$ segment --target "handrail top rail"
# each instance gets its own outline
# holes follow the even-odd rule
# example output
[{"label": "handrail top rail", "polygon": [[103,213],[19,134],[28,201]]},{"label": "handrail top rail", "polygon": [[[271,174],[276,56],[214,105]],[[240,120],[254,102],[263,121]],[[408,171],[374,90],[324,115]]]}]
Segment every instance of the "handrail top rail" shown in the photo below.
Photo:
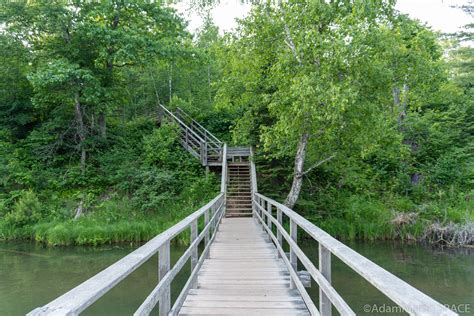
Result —
[{"label": "handrail top rail", "polygon": [[206,142],[203,138],[198,135],[193,129],[189,128],[186,124],[170,111],[163,105],[159,103],[158,104],[160,107],[162,109],[175,120],[180,124],[187,130],[188,130],[197,137],[199,141],[203,143]]},{"label": "handrail top rail", "polygon": [[26,315],[77,315],[92,304],[145,262],[158,251],[161,246],[189,227],[192,223],[198,219],[208,210],[218,202],[225,194],[220,193],[205,205],[179,222],[158,235],[143,245],[121,259],[67,292],[45,305],[37,308]]},{"label": "handrail top rail", "polygon": [[179,107],[177,107],[177,111],[178,110],[183,114],[190,119],[191,119],[191,122],[197,125],[203,130],[209,134],[213,139],[214,137],[214,141],[216,141],[221,144],[224,143],[220,140],[198,122],[195,120],[187,113]]},{"label": "handrail top rail", "polygon": [[258,197],[272,204],[278,208],[314,239],[320,243],[352,269],[368,281],[388,297],[403,308],[412,315],[458,315],[438,302],[407,283],[347,246],[330,235],[326,232],[309,221],[286,206],[255,191],[254,196]]}]

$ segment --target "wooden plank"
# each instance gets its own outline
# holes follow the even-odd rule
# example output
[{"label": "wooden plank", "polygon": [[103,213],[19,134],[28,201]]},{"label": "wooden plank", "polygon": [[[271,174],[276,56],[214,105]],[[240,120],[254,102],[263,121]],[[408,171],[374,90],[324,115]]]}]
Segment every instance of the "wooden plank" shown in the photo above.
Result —
[{"label": "wooden plank", "polygon": [[307,311],[300,309],[286,309],[256,308],[251,309],[241,308],[213,308],[183,307],[180,311],[180,315],[250,315],[248,316],[257,315],[283,315],[287,316],[298,315],[310,315]]},{"label": "wooden plank", "polygon": [[206,307],[218,308],[222,308],[243,309],[241,308],[250,309],[261,308],[270,309],[305,309],[305,304],[301,301],[274,301],[270,302],[266,301],[247,301],[243,305],[241,301],[229,301],[219,300],[213,301],[194,299],[196,300],[187,300],[183,305],[183,307],[197,307],[201,308]]},{"label": "wooden plank", "polygon": [[258,301],[265,302],[298,302],[303,303],[302,299],[298,296],[279,295],[267,296],[263,295],[259,296],[237,295],[193,295],[189,294],[187,300],[190,301],[197,301],[195,300],[204,301],[222,301],[245,302],[260,302]]},{"label": "wooden plank", "polygon": [[264,289],[229,289],[225,290],[217,289],[191,289],[189,292],[190,295],[201,295],[199,296],[208,295],[212,295],[235,296],[281,296],[296,297],[301,298],[297,290],[292,290],[288,288],[286,289],[281,289],[268,288]]}]

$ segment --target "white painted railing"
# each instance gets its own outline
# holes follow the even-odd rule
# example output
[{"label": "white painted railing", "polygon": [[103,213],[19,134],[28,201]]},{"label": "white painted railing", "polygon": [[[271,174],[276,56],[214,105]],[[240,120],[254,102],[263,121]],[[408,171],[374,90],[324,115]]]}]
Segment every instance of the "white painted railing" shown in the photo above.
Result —
[{"label": "white painted railing", "polygon": [[[204,260],[208,257],[210,246],[215,237],[220,221],[225,213],[225,198],[227,175],[227,160],[225,155],[227,147],[224,143],[223,150],[224,156],[222,167],[221,193],[204,206],[178,223],[157,236],[142,246],[123,258],[71,290],[42,307],[37,308],[26,315],[32,316],[47,315],[78,315],[119,283],[154,255],[158,253],[158,266],[159,282],[139,308],[134,315],[148,315],[159,301],[159,315],[167,315],[179,311],[189,290],[195,286],[197,274]],[[170,245],[173,238],[189,228],[191,237],[190,244],[172,268],[170,262]],[[191,258],[191,274],[180,295],[172,307],[170,293],[171,283],[187,262]],[[198,234],[198,222],[204,215],[204,227]],[[204,239],[204,249],[199,258],[198,251],[198,246]]]},{"label": "white painted railing", "polygon": [[[254,215],[266,231],[277,248],[279,253],[289,270],[291,278],[290,286],[299,290],[312,315],[331,315],[332,305],[341,315],[356,315],[331,285],[331,255],[336,256],[354,271],[360,275],[398,305],[410,315],[457,315],[457,314],[376,264],[345,245],[286,206],[258,193],[253,194]],[[314,306],[311,300],[305,293],[304,288],[297,274],[297,264],[299,260],[319,286],[319,311]],[[319,243],[319,269],[311,262],[298,245],[297,241],[298,229],[302,230]],[[287,258],[282,246],[283,239],[289,244],[290,250],[289,258]],[[287,216],[289,220],[289,233],[283,226],[283,216]],[[272,230],[272,225],[276,226],[276,237]]]},{"label": "white painted railing", "polygon": [[177,124],[179,128],[180,136],[179,140],[183,147],[187,150],[194,156],[200,160],[203,166],[207,166],[210,163],[214,163],[218,165],[222,162],[223,152],[223,143],[219,139],[197,122],[181,109],[177,108],[175,113],[172,112],[164,106],[160,104],[157,105],[159,110],[158,117],[159,121],[161,122],[163,118],[167,118],[168,120]]},{"label": "white painted railing", "polygon": [[[71,290],[44,306],[31,311],[28,315],[78,315],[138,268],[145,262],[158,252],[159,259],[159,283],[137,311],[135,315],[144,315],[153,308],[156,302],[160,301],[160,315],[167,315],[170,309],[170,286],[174,278],[191,257],[191,266],[194,271],[210,250],[208,249],[214,237],[221,218],[224,213],[224,194],[220,193],[210,202],[178,223],[157,236],[142,246],[123,258]],[[191,230],[191,240],[188,248],[174,266],[170,268],[170,244],[173,238],[188,228]],[[205,249],[200,258],[198,258],[198,245],[204,238]],[[205,224],[202,231],[198,234],[198,221],[203,215]]]}]

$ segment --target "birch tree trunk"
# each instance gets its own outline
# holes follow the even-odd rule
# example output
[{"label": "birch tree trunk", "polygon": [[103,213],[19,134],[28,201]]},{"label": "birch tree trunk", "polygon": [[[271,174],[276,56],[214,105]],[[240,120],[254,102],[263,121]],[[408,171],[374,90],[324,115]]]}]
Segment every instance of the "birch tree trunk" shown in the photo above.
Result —
[{"label": "birch tree trunk", "polygon": [[303,169],[306,156],[307,147],[309,136],[308,132],[304,132],[301,136],[299,141],[295,158],[293,181],[291,189],[286,199],[284,204],[289,208],[293,208],[297,201],[301,190],[302,186],[304,171]]},{"label": "birch tree trunk", "polygon": [[173,70],[172,65],[170,65],[169,70],[169,81],[168,79],[169,87],[169,102],[171,105],[172,99],[172,72]]}]

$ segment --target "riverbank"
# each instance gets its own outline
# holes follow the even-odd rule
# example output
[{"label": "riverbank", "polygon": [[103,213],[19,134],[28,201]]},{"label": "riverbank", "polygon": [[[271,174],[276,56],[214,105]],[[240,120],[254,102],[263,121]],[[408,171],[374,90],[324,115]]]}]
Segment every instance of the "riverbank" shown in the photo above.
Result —
[{"label": "riverbank", "polygon": [[[181,194],[162,203],[160,207],[145,211],[136,209],[130,199],[125,196],[116,196],[96,204],[76,220],[70,216],[66,218],[62,217],[41,220],[35,223],[28,223],[20,225],[13,224],[5,218],[0,218],[0,241],[30,241],[50,246],[97,246],[107,244],[119,244],[123,243],[136,244],[146,242],[175,224],[204,205],[217,194],[215,177],[211,176],[199,179],[187,188]],[[189,232],[185,231],[177,236],[174,241],[180,244],[186,244],[189,240]]]},{"label": "riverbank", "polygon": [[[50,246],[96,246],[108,244],[141,244],[151,239],[180,221],[200,207],[176,208],[175,214],[167,211],[158,212],[145,218],[141,216],[131,219],[122,219],[111,221],[101,219],[96,216],[85,216],[77,220],[57,221],[40,223],[21,227],[12,227],[0,221],[0,241],[30,241]],[[436,246],[459,247],[474,247],[474,223],[459,225],[451,223],[446,226],[436,223],[425,226],[415,222],[411,223],[388,223],[382,226],[375,223],[353,223],[336,220],[314,223],[335,237],[345,242],[388,241],[402,241],[422,243]],[[175,243],[185,245],[189,243],[189,232],[185,231],[174,239]],[[299,237],[305,240],[303,232]]]}]

